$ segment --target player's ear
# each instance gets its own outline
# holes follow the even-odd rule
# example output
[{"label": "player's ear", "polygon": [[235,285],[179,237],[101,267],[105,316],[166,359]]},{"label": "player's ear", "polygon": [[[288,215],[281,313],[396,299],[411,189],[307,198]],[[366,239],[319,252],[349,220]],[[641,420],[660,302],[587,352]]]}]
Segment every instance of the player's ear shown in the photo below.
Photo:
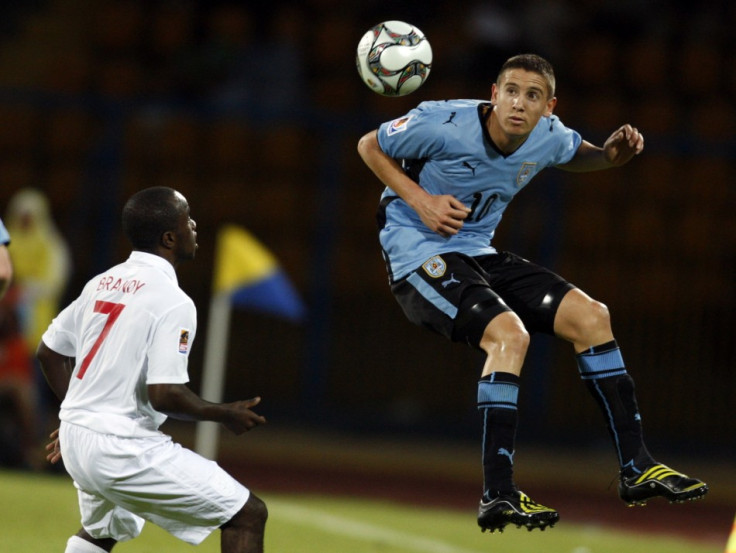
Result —
[{"label": "player's ear", "polygon": [[547,102],[546,110],[544,115],[547,117],[551,116],[555,107],[557,102],[557,99],[558,98],[554,97],[550,99]]},{"label": "player's ear", "polygon": [[174,248],[176,241],[176,233],[173,231],[165,231],[161,236],[161,245],[166,249],[170,250]]},{"label": "player's ear", "polygon": [[496,83],[492,83],[491,94],[491,103],[492,105],[496,105],[497,101],[498,88]]}]

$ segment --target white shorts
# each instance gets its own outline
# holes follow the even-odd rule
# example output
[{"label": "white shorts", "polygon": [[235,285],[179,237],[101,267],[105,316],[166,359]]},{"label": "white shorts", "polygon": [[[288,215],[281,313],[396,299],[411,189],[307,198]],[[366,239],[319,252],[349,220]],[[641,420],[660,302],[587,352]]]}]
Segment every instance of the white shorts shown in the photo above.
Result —
[{"label": "white shorts", "polygon": [[250,492],[215,463],[175,443],[166,435],[150,438],[124,438],[95,432],[80,426],[62,422],[60,428],[60,444],[63,461],[77,488],[83,528],[94,538],[112,538],[118,541],[125,541],[139,536],[146,520],[154,523],[178,538],[191,544],[199,544],[213,531],[231,519],[247,502]]}]

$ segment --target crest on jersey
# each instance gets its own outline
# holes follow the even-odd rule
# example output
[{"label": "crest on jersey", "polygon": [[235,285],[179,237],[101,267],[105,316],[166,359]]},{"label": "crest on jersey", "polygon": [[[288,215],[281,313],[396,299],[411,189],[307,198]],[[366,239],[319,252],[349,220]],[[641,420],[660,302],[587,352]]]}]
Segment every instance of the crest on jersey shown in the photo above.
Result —
[{"label": "crest on jersey", "polygon": [[413,114],[406,116],[393,120],[387,128],[387,135],[390,136],[394,134],[406,131],[409,122],[414,116]]},{"label": "crest on jersey", "polygon": [[432,257],[423,264],[422,267],[429,276],[433,278],[438,278],[442,277],[445,273],[447,267],[445,261],[438,255]]},{"label": "crest on jersey", "polygon": [[183,329],[183,327],[180,331],[179,342],[178,349],[179,353],[186,354],[188,353],[189,345],[189,338],[190,334],[188,329]]},{"label": "crest on jersey", "polygon": [[526,185],[533,175],[537,162],[524,162],[521,167],[517,175],[516,180],[517,186],[520,188]]}]

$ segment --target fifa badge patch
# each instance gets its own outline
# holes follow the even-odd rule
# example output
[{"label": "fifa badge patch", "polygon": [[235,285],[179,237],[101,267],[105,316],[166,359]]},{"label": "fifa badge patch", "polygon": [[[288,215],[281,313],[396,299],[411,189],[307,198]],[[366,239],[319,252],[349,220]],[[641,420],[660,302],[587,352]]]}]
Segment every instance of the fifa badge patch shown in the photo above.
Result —
[{"label": "fifa badge patch", "polygon": [[422,267],[429,276],[433,278],[438,278],[442,277],[445,273],[446,269],[446,264],[444,260],[438,255],[432,257],[423,264]]},{"label": "fifa badge patch", "polygon": [[525,186],[534,174],[537,163],[535,162],[524,162],[522,165],[516,178],[517,187],[521,188],[521,187]]},{"label": "fifa badge patch", "polygon": [[387,129],[387,135],[390,136],[394,134],[406,131],[409,122],[414,116],[414,114],[402,117],[391,122]]},{"label": "fifa badge patch", "polygon": [[180,329],[179,343],[178,348],[179,353],[186,354],[188,353],[189,343],[189,329]]}]

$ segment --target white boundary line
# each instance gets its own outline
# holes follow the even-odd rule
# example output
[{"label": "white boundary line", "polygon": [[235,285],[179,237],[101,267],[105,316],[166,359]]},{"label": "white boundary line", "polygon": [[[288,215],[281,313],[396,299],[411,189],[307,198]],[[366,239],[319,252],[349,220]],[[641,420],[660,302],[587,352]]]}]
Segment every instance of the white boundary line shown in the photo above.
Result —
[{"label": "white boundary line", "polygon": [[430,539],[406,532],[402,532],[340,516],[335,515],[316,509],[297,506],[271,500],[268,505],[272,516],[285,519],[292,523],[316,528],[329,533],[367,541],[382,541],[403,549],[416,551],[422,553],[484,553],[478,551],[461,548],[435,539]]}]

